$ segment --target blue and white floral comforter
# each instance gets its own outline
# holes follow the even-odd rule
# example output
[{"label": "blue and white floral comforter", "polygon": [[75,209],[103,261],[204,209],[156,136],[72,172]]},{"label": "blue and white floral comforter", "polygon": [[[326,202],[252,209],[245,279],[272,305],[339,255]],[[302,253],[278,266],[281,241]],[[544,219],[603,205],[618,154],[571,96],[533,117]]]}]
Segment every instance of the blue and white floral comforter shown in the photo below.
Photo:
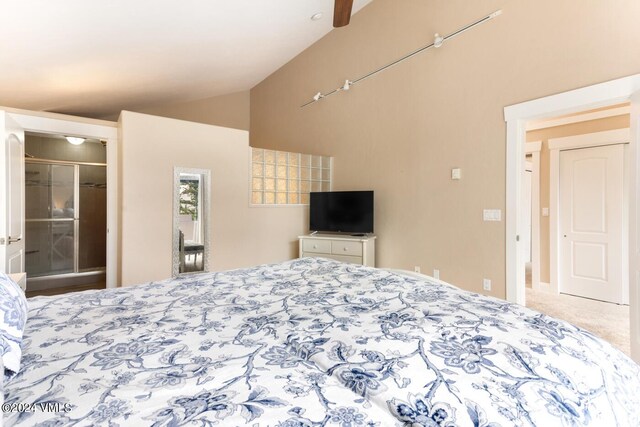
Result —
[{"label": "blue and white floral comforter", "polygon": [[64,403],[70,411],[5,413],[5,425],[13,425],[196,426],[394,426],[640,426],[640,369],[632,360],[588,332],[520,306],[459,290],[447,285],[375,269],[326,260],[306,258],[276,265],[185,277],[133,287],[30,299],[21,372],[5,386],[5,403]]}]

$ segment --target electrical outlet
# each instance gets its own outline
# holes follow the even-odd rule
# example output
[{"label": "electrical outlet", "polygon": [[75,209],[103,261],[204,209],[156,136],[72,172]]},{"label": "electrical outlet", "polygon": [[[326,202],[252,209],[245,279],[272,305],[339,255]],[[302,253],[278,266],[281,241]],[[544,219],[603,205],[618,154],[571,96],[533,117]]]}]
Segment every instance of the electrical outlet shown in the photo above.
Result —
[{"label": "electrical outlet", "polygon": [[421,273],[421,269],[420,266],[415,266],[414,268],[414,272],[419,273]]},{"label": "electrical outlet", "polygon": [[491,291],[491,280],[489,279],[483,279],[483,289],[486,291]]},{"label": "electrical outlet", "polygon": [[438,269],[434,269],[433,272],[433,276],[435,279],[439,279],[440,277],[440,271]]}]

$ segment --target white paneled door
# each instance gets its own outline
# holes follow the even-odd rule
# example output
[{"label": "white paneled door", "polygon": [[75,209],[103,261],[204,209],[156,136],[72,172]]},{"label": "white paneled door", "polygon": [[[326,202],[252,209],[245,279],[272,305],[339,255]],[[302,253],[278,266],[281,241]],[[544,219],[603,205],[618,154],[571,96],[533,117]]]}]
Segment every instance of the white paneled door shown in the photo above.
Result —
[{"label": "white paneled door", "polygon": [[4,112],[0,112],[0,163],[2,167],[0,174],[0,206],[4,207],[0,211],[0,271],[7,273],[15,273],[24,272],[24,257],[25,253],[24,230],[25,225],[24,214],[24,132],[17,123]]},{"label": "white paneled door", "polygon": [[560,238],[560,279],[559,288],[560,292],[620,304],[626,300],[623,294],[623,242],[624,176],[624,146],[620,144],[597,147],[560,151],[560,186],[559,190]]}]

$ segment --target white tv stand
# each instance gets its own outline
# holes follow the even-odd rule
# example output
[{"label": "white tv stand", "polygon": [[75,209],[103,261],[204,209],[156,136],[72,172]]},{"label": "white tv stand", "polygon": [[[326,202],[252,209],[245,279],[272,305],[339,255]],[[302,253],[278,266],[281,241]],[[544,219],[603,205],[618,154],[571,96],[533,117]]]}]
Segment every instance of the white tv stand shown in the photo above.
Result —
[{"label": "white tv stand", "polygon": [[314,233],[309,235],[299,236],[299,254],[300,258],[307,257],[323,257],[333,259],[344,262],[368,266],[375,267],[375,235],[355,236],[339,234],[324,234]]}]

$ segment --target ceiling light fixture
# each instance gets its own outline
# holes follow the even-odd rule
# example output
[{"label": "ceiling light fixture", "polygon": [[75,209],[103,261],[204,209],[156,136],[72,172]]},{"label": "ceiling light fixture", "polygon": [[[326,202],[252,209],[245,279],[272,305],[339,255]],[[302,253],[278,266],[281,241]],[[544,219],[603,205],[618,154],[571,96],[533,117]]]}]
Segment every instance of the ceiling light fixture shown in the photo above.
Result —
[{"label": "ceiling light fixture", "polygon": [[321,13],[316,13],[312,15],[310,19],[313,21],[317,21],[320,20],[323,16],[323,14]]},{"label": "ceiling light fixture", "polygon": [[82,137],[66,136],[65,137],[69,143],[70,143],[73,145],[80,145],[84,143],[85,142],[85,138]]}]

